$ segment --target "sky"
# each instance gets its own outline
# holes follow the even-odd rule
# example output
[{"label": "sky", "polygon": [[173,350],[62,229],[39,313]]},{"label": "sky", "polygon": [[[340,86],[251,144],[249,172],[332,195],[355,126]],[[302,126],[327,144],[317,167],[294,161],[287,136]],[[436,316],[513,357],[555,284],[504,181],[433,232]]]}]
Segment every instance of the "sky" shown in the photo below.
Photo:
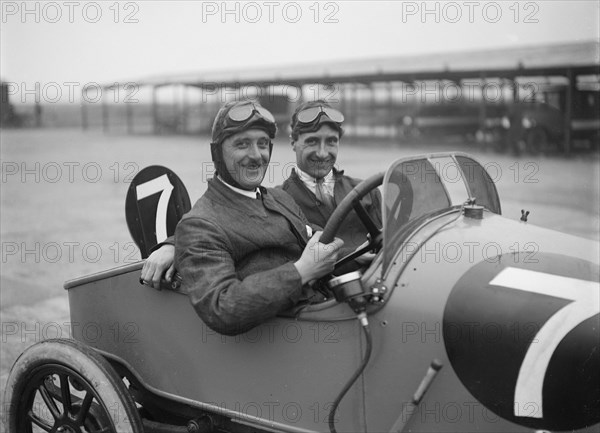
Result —
[{"label": "sky", "polygon": [[42,88],[49,83],[57,83],[65,94],[89,83],[105,83],[136,80],[152,76],[200,71],[252,68],[274,65],[327,62],[336,59],[365,59],[400,55],[599,39],[599,1],[514,1],[400,1],[390,2],[366,1],[330,2],[300,1],[227,2],[181,1],[91,2],[87,1],[39,2],[1,1],[1,35],[0,74],[3,80],[14,83],[16,90],[33,89],[36,84]]}]

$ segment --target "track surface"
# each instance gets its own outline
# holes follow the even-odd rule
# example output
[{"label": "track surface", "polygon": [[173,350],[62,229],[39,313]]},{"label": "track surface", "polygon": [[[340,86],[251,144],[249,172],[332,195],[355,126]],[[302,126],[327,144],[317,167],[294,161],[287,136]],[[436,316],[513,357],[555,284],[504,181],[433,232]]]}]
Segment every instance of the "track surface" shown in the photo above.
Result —
[{"label": "track surface", "polygon": [[[207,178],[213,176],[207,137],[173,137],[105,135],[95,132],[83,133],[78,130],[2,130],[1,136],[0,158],[2,162],[0,232],[2,248],[0,291],[2,342],[0,354],[0,393],[4,393],[4,386],[11,364],[26,347],[42,339],[69,336],[67,295],[62,287],[65,280],[139,260],[139,254],[129,236],[124,217],[124,201],[131,177],[147,165],[159,164],[169,167],[179,175],[187,187],[193,202],[205,191]],[[395,159],[420,153],[457,150],[469,152],[487,167],[496,182],[504,216],[518,219],[522,208],[530,211],[530,223],[591,239],[599,240],[599,160],[597,154],[576,155],[570,158],[501,155],[475,147],[459,144],[377,143],[364,139],[351,143],[343,139],[337,165],[353,177],[364,178],[384,169]],[[293,165],[294,155],[287,141],[281,138],[275,143],[271,166],[264,183],[269,187],[281,183]]]}]

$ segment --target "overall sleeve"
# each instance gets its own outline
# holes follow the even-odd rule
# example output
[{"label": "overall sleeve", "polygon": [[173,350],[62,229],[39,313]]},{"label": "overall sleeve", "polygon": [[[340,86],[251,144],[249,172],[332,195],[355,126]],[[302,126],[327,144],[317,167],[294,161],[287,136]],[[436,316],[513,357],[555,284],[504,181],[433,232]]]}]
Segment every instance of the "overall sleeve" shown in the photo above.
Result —
[{"label": "overall sleeve", "polygon": [[183,279],[182,287],[188,294],[197,313],[210,328],[222,334],[235,335],[246,331],[296,304],[302,295],[301,278],[292,261],[270,270],[258,272],[240,280],[237,275],[232,253],[232,242],[220,227],[202,218],[186,218],[178,224],[175,236],[175,254],[176,266]]},{"label": "overall sleeve", "polygon": [[150,253],[151,253],[161,248],[162,246],[167,245],[175,245],[175,237],[173,236],[168,236],[163,242],[159,243],[150,249]]}]

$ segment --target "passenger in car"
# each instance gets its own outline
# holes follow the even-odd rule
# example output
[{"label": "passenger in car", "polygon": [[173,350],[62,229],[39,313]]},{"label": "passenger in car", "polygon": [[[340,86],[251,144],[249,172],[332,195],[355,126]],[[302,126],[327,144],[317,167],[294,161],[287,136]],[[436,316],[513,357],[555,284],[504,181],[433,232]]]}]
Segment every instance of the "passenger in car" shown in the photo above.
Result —
[{"label": "passenger in car", "polygon": [[[324,228],[336,207],[361,180],[345,175],[343,170],[338,170],[335,166],[341,139],[343,134],[342,123],[345,117],[324,100],[317,100],[298,105],[291,119],[291,144],[296,156],[296,166],[280,188],[292,196],[310,222]],[[346,217],[338,235],[345,243],[340,255],[344,256],[356,250],[366,240],[367,230],[353,209]],[[375,189],[361,200],[366,210],[378,227],[382,227],[381,206],[381,197],[379,189]],[[371,260],[372,256],[367,254],[357,258],[358,262],[364,264]]]},{"label": "passenger in car", "polygon": [[208,182],[208,189],[178,224],[175,233],[175,266],[182,277],[182,287],[199,315],[207,325],[218,332],[229,335],[242,333],[292,307],[302,300],[309,300],[314,294],[307,283],[331,273],[343,241],[337,238],[329,245],[319,243],[320,231],[312,235],[312,228],[293,199],[280,189],[264,188],[261,184],[269,164],[276,127],[272,114],[257,103],[243,100],[226,104],[218,113],[213,124],[211,152],[217,175]]}]

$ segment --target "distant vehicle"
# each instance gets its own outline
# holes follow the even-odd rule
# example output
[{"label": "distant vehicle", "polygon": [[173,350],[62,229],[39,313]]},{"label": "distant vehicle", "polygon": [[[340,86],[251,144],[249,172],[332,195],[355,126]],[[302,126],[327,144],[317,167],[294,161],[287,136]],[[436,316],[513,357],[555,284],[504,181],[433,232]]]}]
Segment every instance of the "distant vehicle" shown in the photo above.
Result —
[{"label": "distant vehicle", "polygon": [[261,105],[270,111],[274,117],[279,129],[278,135],[283,136],[287,136],[292,112],[294,107],[289,97],[286,95],[269,94],[259,98]]},{"label": "distant vehicle", "polygon": [[499,123],[486,124],[478,134],[478,141],[491,144],[499,151],[512,150],[517,152],[524,151],[535,154],[540,153],[562,152],[566,150],[564,146],[567,131],[569,132],[571,147],[577,147],[583,144],[586,148],[597,149],[600,142],[600,92],[596,89],[591,88],[578,89],[574,91],[571,112],[570,131],[567,130],[565,91],[565,86],[549,86],[522,102],[507,104],[505,113]]},{"label": "distant vehicle", "polygon": [[0,81],[0,127],[8,126],[17,127],[21,126],[22,120],[19,115],[15,112],[13,105],[10,103],[8,83]]},{"label": "distant vehicle", "polygon": [[498,151],[511,150],[518,152],[525,150],[530,153],[547,152],[562,148],[560,141],[564,133],[564,115],[560,110],[545,103],[515,103],[507,106],[506,111],[499,121],[485,123],[483,129],[477,133],[478,141],[490,144]]},{"label": "distant vehicle", "polygon": [[[364,272],[346,273],[330,280],[327,301],[302,305],[236,337],[221,335],[208,328],[197,315],[186,294],[176,285],[160,291],[139,284],[142,261],[67,282],[73,339],[42,340],[27,349],[15,362],[6,382],[2,431],[13,433],[61,432],[114,433],[230,433],[405,432],[521,432],[544,431],[599,432],[600,423],[600,300],[598,243],[534,226],[523,217],[503,218],[496,186],[483,166],[465,153],[442,153],[398,159],[387,170],[361,182],[339,205],[327,223],[320,240],[328,244],[342,225],[345,217],[354,207],[370,233],[369,242],[361,251],[377,251],[376,257]],[[163,239],[190,204],[174,175],[160,173],[143,178],[135,188],[133,218],[149,218],[146,230],[131,235],[153,246],[161,230]],[[379,230],[359,201],[380,184],[383,191],[383,228]]]},{"label": "distant vehicle", "polygon": [[573,96],[573,117],[571,123],[571,135],[573,139],[578,139],[589,140],[592,146],[598,147],[600,143],[600,82],[589,85],[579,85]]},{"label": "distant vehicle", "polygon": [[475,140],[478,131],[482,129],[481,125],[485,122],[491,126],[499,122],[503,112],[503,107],[498,104],[488,104],[484,105],[473,103],[460,103],[425,104],[420,105],[411,113],[403,116],[400,122],[399,129],[401,137],[408,139],[416,139],[428,137],[436,137],[459,136],[463,137],[470,141]]}]

